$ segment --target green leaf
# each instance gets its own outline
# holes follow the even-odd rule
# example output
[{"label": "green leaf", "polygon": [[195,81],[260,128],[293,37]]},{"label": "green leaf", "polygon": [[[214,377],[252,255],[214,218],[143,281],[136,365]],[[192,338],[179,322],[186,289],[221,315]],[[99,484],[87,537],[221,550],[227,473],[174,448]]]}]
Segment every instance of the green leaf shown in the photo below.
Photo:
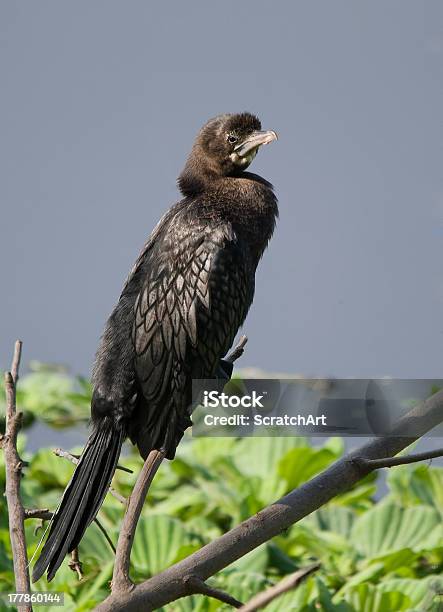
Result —
[{"label": "green leaf", "polygon": [[349,589],[345,594],[344,599],[348,603],[358,612],[399,612],[410,609],[411,602],[409,597],[405,594],[399,591],[384,591],[368,583],[363,583]]},{"label": "green leaf", "polygon": [[306,438],[296,437],[259,438],[251,437],[240,440],[237,447],[234,452],[234,456],[235,462],[239,470],[246,474],[267,477],[276,469],[279,461],[283,457],[292,449],[301,447],[308,448]]},{"label": "green leaf", "polygon": [[218,575],[216,582],[211,583],[224,590],[240,601],[246,602],[256,594],[269,586],[268,582],[263,574],[250,571],[239,571],[230,569],[231,570],[225,570]]},{"label": "green leaf", "polygon": [[346,538],[350,537],[351,530],[356,517],[355,513],[352,509],[342,506],[338,506],[334,504],[329,504],[320,508],[311,515],[305,519],[306,523],[312,524],[320,530],[323,531],[332,531]]},{"label": "green leaf", "polygon": [[[372,507],[374,503],[373,498],[377,490],[377,487],[375,483],[369,483],[361,481],[349,491],[336,497],[334,501],[335,504],[339,504],[345,506],[350,506],[356,509],[356,510],[365,511]],[[374,474],[373,480],[377,476]]]},{"label": "green leaf", "polygon": [[167,516],[156,515],[152,515],[148,517],[142,517],[137,527],[131,558],[131,561],[138,572],[143,575],[153,575],[172,565],[175,561],[179,560],[179,550],[186,545],[191,543],[191,539],[182,523],[176,519],[171,518]]},{"label": "green leaf", "polygon": [[278,474],[286,480],[288,490],[291,490],[308,481],[314,476],[325,469],[337,459],[337,455],[331,450],[327,448],[316,449],[307,447],[305,448],[295,448],[288,452],[280,461],[278,467]]},{"label": "green leaf", "polygon": [[186,597],[176,601],[158,610],[158,612],[215,612],[220,609],[220,602],[201,595],[191,595],[193,596]]},{"label": "green leaf", "polygon": [[295,612],[300,611],[312,601],[314,593],[314,583],[312,578],[309,578],[301,583],[296,589],[289,591],[276,599],[262,609],[266,612],[276,612],[289,611],[291,610]]},{"label": "green leaf", "polygon": [[244,556],[237,560],[229,566],[230,571],[233,569],[237,571],[252,572],[256,574],[264,573],[267,565],[269,556],[267,544],[264,544],[248,553]]},{"label": "green leaf", "polygon": [[318,596],[316,600],[315,610],[320,610],[323,612],[356,612],[353,608],[343,600],[338,602],[339,603],[334,603],[332,595],[324,583],[320,578],[316,577],[315,580],[318,593]]},{"label": "green leaf", "polygon": [[426,465],[420,465],[418,466],[401,466],[392,471],[388,474],[387,483],[397,499],[407,504],[423,504],[433,506],[443,516],[443,468],[433,467]]},{"label": "green leaf", "polygon": [[45,488],[53,488],[55,485],[64,490],[71,477],[74,470],[74,465],[66,459],[55,456],[51,450],[39,450],[35,455],[30,465],[28,474],[30,479],[35,479]]},{"label": "green leaf", "polygon": [[391,501],[380,503],[357,519],[352,530],[351,538],[356,548],[361,554],[370,558],[376,558],[399,550],[408,548],[415,551],[419,551],[438,546],[442,544],[442,528],[440,516],[434,509],[426,506],[419,506],[404,508]]},{"label": "green leaf", "polygon": [[381,582],[378,588],[381,591],[400,591],[409,597],[411,607],[423,610],[428,610],[434,601],[439,601],[443,603],[440,598],[443,591],[443,577],[439,576],[430,576],[421,580],[415,579],[407,579],[393,578]]},{"label": "green leaf", "polygon": [[[84,560],[90,560],[97,563],[99,567],[102,567],[105,562],[114,554],[104,535],[95,523],[91,523],[82,539],[79,547],[81,559]],[[107,533],[115,547],[118,539],[119,532],[116,524],[112,529],[107,522],[105,528]],[[105,522],[100,512],[99,519],[102,524]]]}]

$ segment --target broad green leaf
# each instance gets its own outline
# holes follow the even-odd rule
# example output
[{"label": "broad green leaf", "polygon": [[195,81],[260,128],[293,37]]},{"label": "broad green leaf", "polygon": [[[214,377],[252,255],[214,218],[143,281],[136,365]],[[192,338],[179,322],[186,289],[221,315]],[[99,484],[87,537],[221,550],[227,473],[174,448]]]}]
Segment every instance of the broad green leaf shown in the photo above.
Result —
[{"label": "broad green leaf", "polygon": [[334,499],[334,503],[339,505],[352,507],[359,511],[366,511],[374,505],[373,498],[376,495],[377,487],[375,483],[375,478],[373,483],[369,483],[362,481],[349,491],[338,496]]},{"label": "broad green leaf", "polygon": [[440,516],[434,509],[426,506],[417,506],[405,508],[389,501],[380,503],[357,519],[354,524],[351,535],[352,543],[361,554],[370,558],[374,558],[407,548],[418,551],[442,545],[442,528]]},{"label": "broad green leaf", "polygon": [[443,605],[443,599],[440,597],[443,592],[443,577],[439,576],[430,576],[423,579],[402,579],[396,578],[388,579],[380,583],[378,587],[379,591],[399,591],[405,594],[409,597],[411,607],[423,610],[428,610],[432,603],[439,600]]},{"label": "broad green leaf", "polygon": [[289,591],[276,599],[262,609],[266,612],[274,612],[291,611],[296,612],[303,609],[306,606],[313,600],[314,592],[314,583],[311,577],[301,583],[296,589]]},{"label": "broad green leaf", "polygon": [[322,531],[332,531],[346,538],[350,536],[351,531],[356,515],[352,509],[342,506],[338,506],[334,504],[329,504],[318,509],[305,520],[307,524],[312,524]]},{"label": "broad green leaf", "polygon": [[[79,548],[82,560],[89,559],[94,562],[98,562],[100,568],[111,558],[113,558],[114,554],[109,544],[104,535],[95,523],[91,523],[81,541]],[[114,545],[116,546],[118,538],[119,532],[116,524],[112,529],[107,523],[105,526],[100,512],[99,517],[100,521]]]},{"label": "broad green leaf", "polygon": [[185,456],[191,455],[194,461],[209,466],[211,466],[218,462],[219,459],[230,456],[235,451],[239,441],[235,438],[229,438],[217,437],[215,438],[195,438],[192,443],[192,445],[188,445],[186,450],[188,451]]},{"label": "broad green leaf", "polygon": [[332,594],[322,580],[318,577],[316,577],[315,580],[318,595],[316,599],[315,610],[320,610],[323,612],[356,612],[354,608],[347,603],[345,601],[341,600],[334,604],[334,602]]},{"label": "broad green leaf", "polygon": [[270,585],[263,574],[250,571],[239,571],[230,569],[223,571],[217,576],[217,580],[211,584],[220,588],[221,588],[240,601],[246,602],[250,599],[257,593],[263,590]]},{"label": "broad green leaf", "polygon": [[276,469],[280,459],[285,456],[287,452],[295,448],[303,447],[307,447],[306,439],[298,437],[278,437],[274,438],[256,437],[240,439],[236,448],[233,454],[235,462],[238,467],[243,473],[262,477],[266,477],[273,473]]},{"label": "broad green leaf", "polygon": [[186,597],[176,601],[158,610],[158,612],[217,612],[220,608],[220,602],[202,595],[191,595],[193,596]]},{"label": "broad green leaf", "polygon": [[76,611],[79,612],[84,610],[86,612],[102,601],[109,593],[109,583],[112,577],[114,562],[114,557],[112,560],[103,566],[101,565],[95,566],[100,570],[97,575],[90,580],[90,574],[87,575],[87,582],[81,591],[80,596],[76,601],[77,605]]},{"label": "broad green leaf", "polygon": [[388,475],[387,482],[397,499],[405,503],[414,504],[423,504],[433,506],[443,516],[443,468],[433,467],[426,465],[418,466],[402,466],[391,471]]},{"label": "broad green leaf", "polygon": [[47,488],[57,486],[62,489],[67,485],[74,471],[74,465],[67,459],[55,456],[53,452],[49,450],[39,450],[34,456],[27,473],[27,477],[31,479],[36,479],[43,487]]},{"label": "broad green leaf", "polygon": [[236,465],[241,472],[247,476],[257,476],[261,478],[261,484],[259,494],[260,499],[264,505],[275,501],[284,494],[288,487],[278,472],[278,465],[281,459],[291,450],[299,447],[308,448],[306,439],[297,437],[285,437],[259,438],[252,437],[240,440],[237,448],[233,456]]},{"label": "broad green leaf", "polygon": [[256,574],[260,574],[265,572],[269,557],[268,552],[268,544],[264,544],[248,553],[244,556],[237,560],[229,566],[229,570],[232,570],[246,572],[253,572]]},{"label": "broad green leaf", "polygon": [[325,448],[317,449],[306,447],[304,448],[295,448],[286,453],[279,463],[278,468],[278,474],[286,481],[288,490],[291,490],[301,485],[326,468],[338,458],[330,449]]},{"label": "broad green leaf", "polygon": [[363,583],[349,589],[344,596],[345,601],[351,605],[357,612],[399,612],[409,610],[411,602],[409,597],[405,594],[399,591],[384,591],[368,583]]},{"label": "broad green leaf", "polygon": [[347,539],[337,533],[328,531],[321,531],[317,529],[313,525],[303,521],[293,526],[290,530],[288,536],[288,552],[291,556],[308,555],[324,560],[332,554],[342,554],[351,553],[352,549]]},{"label": "broad green leaf", "polygon": [[131,561],[138,572],[144,575],[152,575],[157,573],[168,567],[178,560],[180,548],[191,543],[191,539],[182,523],[177,520],[166,516],[156,515],[152,515],[147,517],[142,517],[137,527],[131,558]]}]

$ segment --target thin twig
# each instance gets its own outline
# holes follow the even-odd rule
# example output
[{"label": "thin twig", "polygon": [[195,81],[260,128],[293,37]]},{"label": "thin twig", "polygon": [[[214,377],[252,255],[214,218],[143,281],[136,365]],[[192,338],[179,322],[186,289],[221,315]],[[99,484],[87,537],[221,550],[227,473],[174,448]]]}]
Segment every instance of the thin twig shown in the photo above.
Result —
[{"label": "thin twig", "polygon": [[301,569],[286,577],[273,586],[255,596],[248,602],[240,608],[239,612],[254,612],[264,607],[268,604],[288,591],[297,588],[302,581],[319,569],[321,563],[315,563],[305,568]]},{"label": "thin twig", "polygon": [[96,517],[94,520],[95,523],[102,533],[110,546],[114,554],[116,554],[116,549],[110,537],[104,527],[101,523]]},{"label": "thin twig", "polygon": [[19,370],[21,358],[22,348],[22,340],[18,340],[15,342],[13,358],[11,366],[11,375],[13,379],[14,384],[16,387],[19,377]]},{"label": "thin twig", "polygon": [[194,575],[190,575],[183,578],[183,580],[188,586],[189,590],[189,594],[202,594],[218,600],[235,608],[242,608],[242,603],[227,593],[217,588],[210,586],[197,576]]},{"label": "thin twig", "polygon": [[32,519],[51,520],[53,513],[47,509],[25,509],[24,512],[24,519]]},{"label": "thin twig", "polygon": [[134,537],[138,521],[151,483],[165,455],[164,451],[153,450],[149,454],[138,477],[131,495],[129,498],[118,541],[112,583],[112,592],[124,592],[130,590],[133,586],[129,576],[130,556]]},{"label": "thin twig", "polygon": [[[81,455],[70,453],[67,451],[62,450],[64,449],[55,449],[54,453],[58,456],[62,457],[67,458],[73,462],[73,463],[77,464],[80,459]],[[120,470],[131,474],[134,473],[133,470],[119,464],[116,465],[116,470]],[[74,459],[78,461],[75,462]]]},{"label": "thin twig", "polygon": [[[65,450],[60,448],[53,449],[54,455],[64,458],[68,459],[70,461],[75,465],[79,464],[80,457],[73,454]],[[126,498],[119,493],[111,486],[109,486],[109,493],[121,503],[125,506],[127,502]],[[126,471],[131,471],[126,468],[123,469]]]},{"label": "thin twig", "polygon": [[109,493],[122,504],[125,505],[126,505],[127,501],[127,499],[119,493],[111,486],[109,486]]},{"label": "thin twig", "polygon": [[[36,518],[42,520],[42,521],[51,520],[53,516],[53,512],[49,511],[49,509],[24,509],[24,519],[34,519]],[[114,554],[116,553],[115,547],[111,539],[106,530],[99,520],[95,517],[94,522],[100,530],[109,544]]]},{"label": "thin twig", "polygon": [[[15,344],[11,370],[5,373],[6,415],[5,434],[2,440],[2,446],[4,451],[6,468],[6,481],[5,494],[7,503],[9,520],[9,529],[12,552],[16,592],[30,592],[30,583],[24,525],[24,511],[20,494],[20,485],[23,463],[17,451],[17,439],[22,421],[22,413],[16,411],[16,384],[18,380],[22,343],[18,339]],[[30,604],[19,606],[19,609],[28,612],[33,611]]]},{"label": "thin twig", "polygon": [[443,456],[443,449],[442,448],[431,451],[413,454],[395,457],[391,457],[376,459],[369,459],[361,457],[356,457],[351,460],[362,469],[366,469],[371,471],[383,468],[389,468],[397,466],[410,464],[422,461],[429,460]]},{"label": "thin twig", "polygon": [[60,448],[57,448],[53,450],[53,452],[56,456],[68,459],[69,461],[75,465],[79,464],[80,456],[74,455],[71,453]]},{"label": "thin twig", "polygon": [[71,553],[71,559],[68,564],[68,567],[73,571],[77,573],[78,579],[79,581],[83,579],[82,564],[80,560],[79,559],[79,555],[78,550],[76,547]]},{"label": "thin twig", "polygon": [[116,469],[119,470],[123,471],[127,473],[132,474],[135,472],[129,468],[126,467],[119,464],[117,464]]}]

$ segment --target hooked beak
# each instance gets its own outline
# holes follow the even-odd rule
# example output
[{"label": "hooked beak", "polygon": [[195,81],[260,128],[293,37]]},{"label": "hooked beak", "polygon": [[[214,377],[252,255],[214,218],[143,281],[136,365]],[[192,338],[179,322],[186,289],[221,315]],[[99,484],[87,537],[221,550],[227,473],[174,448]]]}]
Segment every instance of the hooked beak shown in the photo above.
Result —
[{"label": "hooked beak", "polygon": [[278,139],[276,132],[272,130],[267,131],[255,131],[251,134],[243,141],[237,145],[234,149],[235,153],[240,157],[243,157],[247,155],[252,152],[256,152],[257,149],[262,145],[264,145]]}]

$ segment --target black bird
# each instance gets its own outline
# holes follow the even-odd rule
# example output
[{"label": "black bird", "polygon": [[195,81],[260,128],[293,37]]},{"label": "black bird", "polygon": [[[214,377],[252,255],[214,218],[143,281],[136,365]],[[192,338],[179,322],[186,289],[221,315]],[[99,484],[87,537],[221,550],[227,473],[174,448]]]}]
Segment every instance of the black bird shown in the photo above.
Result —
[{"label": "black bird", "polygon": [[137,445],[143,459],[154,449],[163,449],[168,459],[172,459],[185,430],[191,424],[190,411],[193,379],[214,378],[253,301],[256,267],[272,235],[278,211],[272,185],[257,175],[245,172],[261,146],[278,138],[274,131],[262,131],[259,119],[250,113],[221,115],[209,121],[200,131],[178,182],[183,198],[166,213],[152,233],[128,277],[119,300],[108,321],[95,358],[91,412],[91,432],[78,464],[53,519],[48,537],[33,570],[33,581],[38,580],[46,570],[48,581],[53,578],[65,555],[76,547],[101,506],[115,470],[123,441],[128,437]]}]

